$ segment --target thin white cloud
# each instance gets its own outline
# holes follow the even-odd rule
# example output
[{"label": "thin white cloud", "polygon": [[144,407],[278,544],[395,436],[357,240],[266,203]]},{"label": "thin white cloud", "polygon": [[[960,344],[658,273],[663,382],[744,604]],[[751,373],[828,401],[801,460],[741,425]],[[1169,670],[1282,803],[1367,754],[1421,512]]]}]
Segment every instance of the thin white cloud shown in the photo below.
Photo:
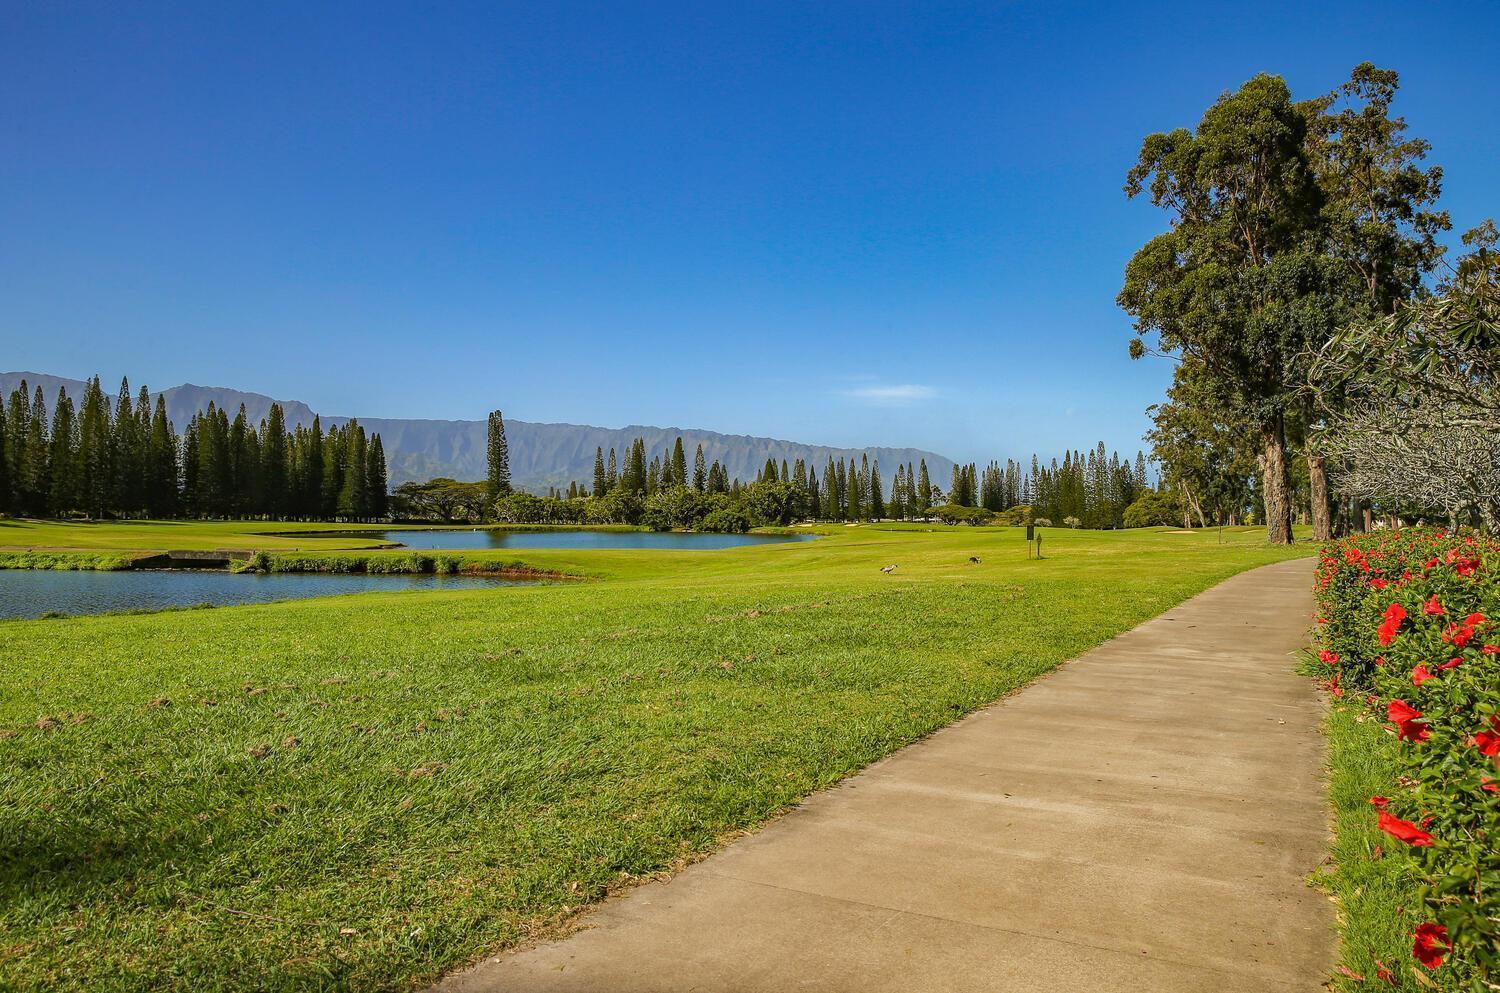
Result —
[{"label": "thin white cloud", "polygon": [[936,390],[929,386],[918,384],[891,384],[862,386],[845,391],[845,395],[865,402],[880,405],[903,405],[934,398],[938,395]]}]

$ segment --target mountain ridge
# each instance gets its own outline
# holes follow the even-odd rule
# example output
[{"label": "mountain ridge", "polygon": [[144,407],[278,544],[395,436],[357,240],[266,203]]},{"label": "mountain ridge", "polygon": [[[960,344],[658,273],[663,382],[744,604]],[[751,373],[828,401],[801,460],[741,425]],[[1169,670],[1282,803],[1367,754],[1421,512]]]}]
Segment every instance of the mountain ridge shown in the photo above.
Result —
[{"label": "mountain ridge", "polygon": [[[644,438],[649,458],[668,451],[680,435],[690,460],[701,442],[707,461],[720,460],[732,478],[752,480],[768,458],[793,463],[799,457],[821,475],[829,458],[858,458],[864,453],[884,464],[882,474],[889,481],[896,464],[926,460],[933,482],[945,486],[954,462],[938,453],[908,447],[876,446],[853,448],[821,445],[747,434],[732,434],[701,429],[634,424],[613,428],[563,422],[536,422],[506,418],[513,482],[520,488],[544,492],[549,486],[565,487],[573,480],[591,486],[596,448],[616,448],[620,463],[635,437]],[[483,479],[486,471],[487,439],[486,421],[320,414],[304,401],[274,399],[268,395],[226,387],[208,387],[186,383],[158,391],[165,398],[168,416],[180,434],[194,413],[206,409],[210,401],[233,415],[243,403],[250,423],[257,424],[268,415],[272,402],[281,404],[288,426],[310,425],[316,415],[324,426],[341,425],[356,417],[367,431],[381,433],[392,485],[442,476],[465,480]],[[55,409],[58,390],[65,387],[76,403],[86,381],[33,372],[0,372],[0,391],[6,400],[23,378],[32,389],[41,384],[49,413]],[[115,397],[117,387],[105,391]]]}]

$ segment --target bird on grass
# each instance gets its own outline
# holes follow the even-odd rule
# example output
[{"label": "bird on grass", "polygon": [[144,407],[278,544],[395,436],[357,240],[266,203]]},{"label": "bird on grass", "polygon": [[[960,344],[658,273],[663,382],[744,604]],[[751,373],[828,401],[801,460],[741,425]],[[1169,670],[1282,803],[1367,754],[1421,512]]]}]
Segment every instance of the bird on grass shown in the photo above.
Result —
[{"label": "bird on grass", "polygon": [[881,572],[885,574],[889,574],[894,572],[894,570],[898,567],[894,564],[892,564],[881,568]]}]

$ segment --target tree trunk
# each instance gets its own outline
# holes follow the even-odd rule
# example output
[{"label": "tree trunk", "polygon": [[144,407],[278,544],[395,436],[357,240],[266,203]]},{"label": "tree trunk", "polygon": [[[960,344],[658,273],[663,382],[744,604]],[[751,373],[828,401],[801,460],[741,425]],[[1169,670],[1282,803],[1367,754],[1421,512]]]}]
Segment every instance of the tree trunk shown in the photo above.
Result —
[{"label": "tree trunk", "polygon": [[1192,527],[1190,512],[1198,517],[1200,527],[1206,528],[1207,526],[1201,506],[1189,487],[1184,484],[1181,488],[1184,495],[1187,508],[1184,513],[1184,529],[1189,531]]},{"label": "tree trunk", "polygon": [[1263,454],[1261,459],[1264,509],[1269,543],[1287,545],[1292,544],[1290,485],[1286,455],[1284,422],[1280,414],[1262,425]]},{"label": "tree trunk", "polygon": [[1310,486],[1311,520],[1314,539],[1321,541],[1332,539],[1332,525],[1328,487],[1324,456],[1314,453],[1310,447],[1307,456]]}]

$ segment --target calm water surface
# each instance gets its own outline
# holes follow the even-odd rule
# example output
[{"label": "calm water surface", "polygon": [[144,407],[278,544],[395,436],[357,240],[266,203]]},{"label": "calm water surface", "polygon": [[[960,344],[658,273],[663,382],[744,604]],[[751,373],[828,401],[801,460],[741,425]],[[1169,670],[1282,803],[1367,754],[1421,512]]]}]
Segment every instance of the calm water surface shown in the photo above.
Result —
[{"label": "calm water surface", "polygon": [[226,572],[185,570],[96,572],[90,571],[0,570],[0,619],[32,618],[51,612],[79,615],[124,610],[150,610],[206,604],[231,605],[372,591],[424,590],[529,585],[530,581],[468,576],[410,575],[231,574]]},{"label": "calm water surface", "polygon": [[400,543],[415,549],[479,550],[533,548],[714,550],[753,545],[794,543],[814,539],[816,535],[773,535],[649,532],[566,531],[512,532],[491,530],[411,530],[386,532],[379,535],[381,540]]}]

